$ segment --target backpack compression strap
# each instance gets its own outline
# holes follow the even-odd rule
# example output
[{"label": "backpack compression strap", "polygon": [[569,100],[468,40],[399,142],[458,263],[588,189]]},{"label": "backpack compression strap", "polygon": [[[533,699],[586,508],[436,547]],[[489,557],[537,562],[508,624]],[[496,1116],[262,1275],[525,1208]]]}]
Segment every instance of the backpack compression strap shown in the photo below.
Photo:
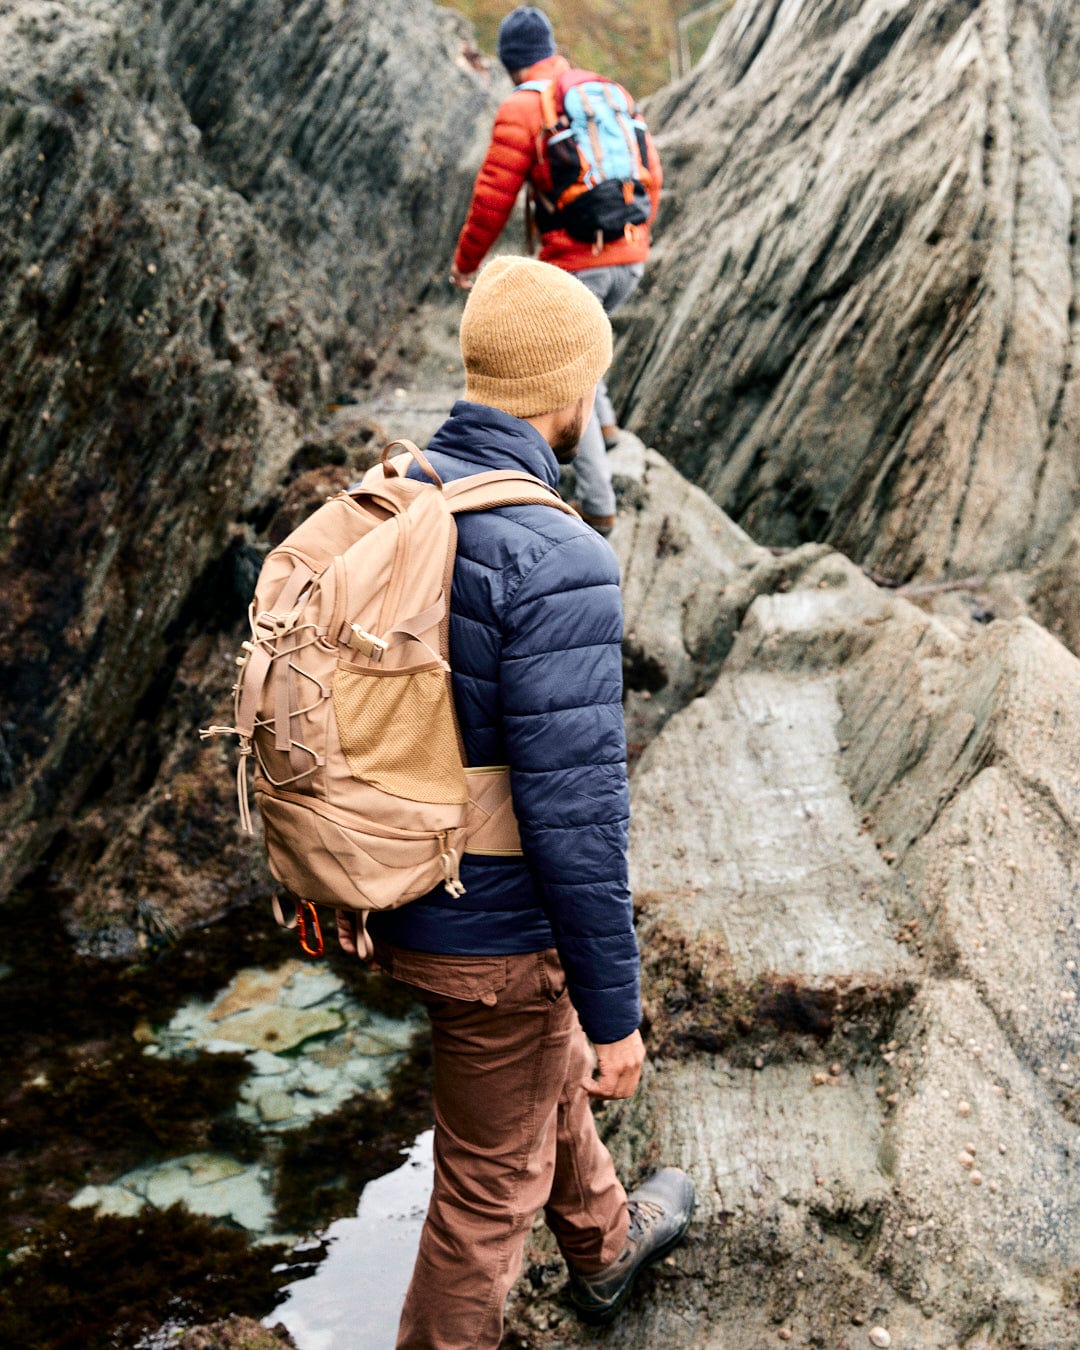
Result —
[{"label": "backpack compression strap", "polygon": [[240,822],[244,833],[253,834],[247,790],[247,762],[254,754],[253,739],[258,699],[276,654],[276,639],[288,631],[289,613],[315,575],[310,568],[297,561],[293,571],[279,593],[274,607],[281,613],[265,612],[257,616],[249,605],[249,614],[253,640],[243,643],[246,655],[238,659],[241,671],[234,689],[234,709],[235,727],[213,725],[199,732],[201,740],[220,734],[236,734],[240,740],[236,779]]}]

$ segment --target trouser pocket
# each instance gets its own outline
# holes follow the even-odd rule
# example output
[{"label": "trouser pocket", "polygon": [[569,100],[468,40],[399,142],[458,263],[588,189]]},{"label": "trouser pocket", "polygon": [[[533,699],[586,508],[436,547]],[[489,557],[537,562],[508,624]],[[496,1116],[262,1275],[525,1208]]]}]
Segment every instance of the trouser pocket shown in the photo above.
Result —
[{"label": "trouser pocket", "polygon": [[540,969],[541,988],[545,998],[552,1003],[557,1003],[565,996],[567,987],[565,972],[556,950],[552,948],[538,954]]},{"label": "trouser pocket", "polygon": [[507,960],[505,956],[465,957],[411,951],[376,942],[376,958],[394,979],[413,987],[421,996],[426,995],[468,1003],[477,1002],[493,1007],[498,1001],[498,996],[507,984]]}]

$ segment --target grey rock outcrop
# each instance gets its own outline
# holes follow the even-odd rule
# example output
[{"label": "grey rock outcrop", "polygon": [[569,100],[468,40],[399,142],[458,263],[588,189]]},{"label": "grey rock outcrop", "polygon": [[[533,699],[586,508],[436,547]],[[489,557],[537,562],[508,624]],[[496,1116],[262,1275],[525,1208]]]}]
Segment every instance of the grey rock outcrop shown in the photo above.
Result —
[{"label": "grey rock outcrop", "polygon": [[[490,116],[488,77],[464,59],[458,21],[426,0],[387,5],[314,0],[284,8],[270,0],[216,4],[29,0],[0,8],[0,172],[7,208],[0,248],[0,498],[3,502],[0,566],[6,600],[0,619],[0,896],[36,861],[87,798],[112,801],[121,824],[175,748],[163,701],[181,661],[186,632],[229,625],[250,588],[250,532],[273,514],[282,482],[301,470],[305,434],[390,340],[403,311],[444,268]],[[80,859],[83,877],[115,833],[105,822]]]},{"label": "grey rock outcrop", "polygon": [[1053,554],[1075,585],[1075,519],[1080,500],[1076,447],[1080,431],[1080,94],[1080,12],[1067,0],[768,0],[736,5],[723,20],[698,71],[654,97],[648,110],[668,169],[657,249],[642,289],[620,319],[615,381],[631,425],[712,496],[759,542],[775,546],[824,539],[889,578],[957,576],[1030,568]]},{"label": "grey rock outcrop", "polygon": [[[653,102],[673,188],[654,266],[621,326],[616,378],[635,426],[698,483],[630,435],[617,452],[627,624],[627,723],[635,761],[633,850],[652,1060],[639,1098],[605,1111],[604,1128],[628,1178],[662,1157],[693,1172],[701,1201],[690,1243],[648,1280],[616,1332],[621,1345],[764,1347],[786,1330],[796,1342],[861,1347],[876,1323],[901,1347],[1076,1345],[1079,931],[1077,927],[1080,665],[1054,637],[1023,616],[981,627],[877,588],[835,545],[889,575],[1020,571],[1025,602],[1069,635],[1079,493],[1074,452],[1080,413],[1075,237],[1080,19],[1063,0],[770,0],[738,6],[720,28],[703,71]],[[12,221],[0,240],[1,499],[0,760],[1,892],[67,831],[57,868],[106,913],[136,907],[147,932],[215,912],[262,876],[256,853],[231,842],[229,750],[197,747],[192,733],[229,681],[233,616],[250,591],[260,540],[347,477],[371,419],[416,435],[415,337],[396,323],[445,263],[489,117],[491,88],[462,52],[458,28],[426,0],[176,3],[30,0],[0,9],[0,164]],[[590,1343],[542,1292],[551,1254],[539,1241],[513,1312],[530,1345]],[[328,403],[380,359],[402,387],[314,431]],[[446,311],[430,367],[455,375]]]},{"label": "grey rock outcrop", "polygon": [[[815,546],[765,560],[702,494],[674,492],[670,468],[650,454],[620,527],[627,575],[659,573],[652,600],[628,597],[643,661],[671,662],[673,621],[696,596],[699,568],[708,567],[714,626],[724,607],[721,574],[772,576],[719,628],[731,630],[707,687],[669,707],[633,772],[632,869],[643,953],[651,1062],[639,1097],[605,1111],[607,1138],[626,1176],[674,1161],[694,1175],[700,1202],[691,1237],[619,1325],[620,1344],[767,1347],[786,1329],[793,1343],[861,1347],[875,1324],[889,1330],[894,1346],[1048,1347],[1076,1342],[1075,1272],[1080,1256],[1074,1157],[1080,1142],[1078,1031],[1080,780],[1072,756],[1080,715],[1080,661],[1027,617],[988,625],[938,617],[875,585],[843,556]],[[590,1342],[552,1300],[535,1306],[531,1289],[515,1306],[515,1324],[551,1346]],[[655,541],[674,502],[689,521],[677,574]],[[532,1253],[533,1284],[558,1283],[558,1264],[541,1240]]]}]

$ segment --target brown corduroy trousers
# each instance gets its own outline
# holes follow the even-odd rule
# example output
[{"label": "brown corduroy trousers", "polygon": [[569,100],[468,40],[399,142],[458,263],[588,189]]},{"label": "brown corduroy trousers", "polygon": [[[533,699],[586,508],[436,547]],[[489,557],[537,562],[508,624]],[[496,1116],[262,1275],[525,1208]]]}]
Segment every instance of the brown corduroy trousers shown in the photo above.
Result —
[{"label": "brown corduroy trousers", "polygon": [[435,1174],[433,1191],[398,1332],[397,1350],[496,1350],[502,1335],[504,1302],[520,1268],[526,1235],[541,1207],[566,1259],[583,1273],[595,1273],[614,1261],[624,1246],[628,1228],[626,1196],[607,1150],[598,1138],[587,1094],[581,1085],[592,1069],[591,1051],[566,992],[565,976],[555,950],[504,957],[460,957],[411,952],[376,942],[376,959],[392,976],[410,986],[427,1008],[434,1038]]}]

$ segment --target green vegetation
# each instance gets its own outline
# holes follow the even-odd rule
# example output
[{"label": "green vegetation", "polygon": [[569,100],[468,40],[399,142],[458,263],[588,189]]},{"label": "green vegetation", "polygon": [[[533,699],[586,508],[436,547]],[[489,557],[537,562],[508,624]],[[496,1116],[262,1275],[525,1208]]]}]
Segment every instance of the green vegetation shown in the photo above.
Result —
[{"label": "green vegetation", "polygon": [[[638,97],[644,97],[672,79],[672,54],[677,46],[677,20],[702,7],[703,0],[547,0],[541,5],[552,21],[560,49],[577,65],[600,70],[621,80]],[[512,0],[448,0],[449,7],[465,14],[475,25],[480,48],[494,54],[499,21],[513,8]],[[715,15],[692,26],[689,34],[691,57],[699,60],[719,18]]]}]

